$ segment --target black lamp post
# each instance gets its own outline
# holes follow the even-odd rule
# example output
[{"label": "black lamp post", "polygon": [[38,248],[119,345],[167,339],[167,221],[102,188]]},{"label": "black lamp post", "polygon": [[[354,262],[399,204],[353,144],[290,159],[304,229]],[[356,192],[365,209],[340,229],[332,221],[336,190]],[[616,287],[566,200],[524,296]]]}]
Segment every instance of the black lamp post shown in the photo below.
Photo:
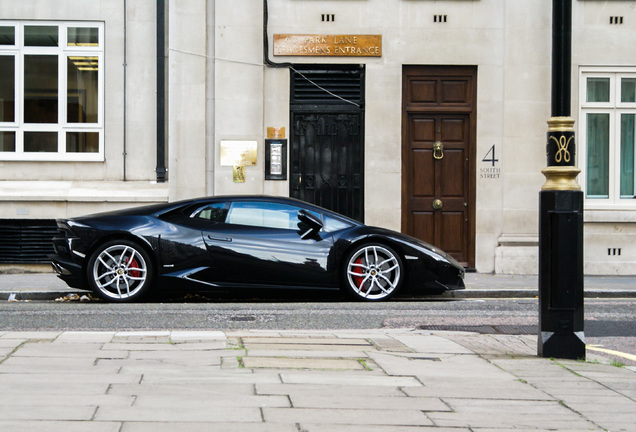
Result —
[{"label": "black lamp post", "polygon": [[552,0],[552,74],[551,117],[548,121],[547,144],[547,166],[542,172],[547,179],[540,193],[539,226],[539,327],[538,356],[575,359],[585,358],[583,299],[583,194],[576,180],[580,170],[576,168],[574,121],[570,116],[571,92],[571,50],[572,0]]}]

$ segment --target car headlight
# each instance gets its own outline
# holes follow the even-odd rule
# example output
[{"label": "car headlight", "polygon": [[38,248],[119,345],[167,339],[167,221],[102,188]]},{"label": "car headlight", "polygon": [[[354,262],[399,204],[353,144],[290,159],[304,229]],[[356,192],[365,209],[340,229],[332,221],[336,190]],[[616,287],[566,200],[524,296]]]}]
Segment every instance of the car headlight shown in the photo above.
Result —
[{"label": "car headlight", "polygon": [[66,224],[71,228],[77,227],[78,228],[89,228],[89,226],[76,221],[71,219],[70,219],[66,221]]}]

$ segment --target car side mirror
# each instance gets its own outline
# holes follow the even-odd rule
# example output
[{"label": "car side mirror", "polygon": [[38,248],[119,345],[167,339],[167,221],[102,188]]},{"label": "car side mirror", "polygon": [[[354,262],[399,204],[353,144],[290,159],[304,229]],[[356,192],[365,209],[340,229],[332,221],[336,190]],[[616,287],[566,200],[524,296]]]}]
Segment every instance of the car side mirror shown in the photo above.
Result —
[{"label": "car side mirror", "polygon": [[299,210],[297,215],[299,220],[304,226],[301,226],[301,231],[303,231],[301,235],[301,239],[305,239],[317,233],[322,229],[323,225],[319,218],[310,213],[303,209]]}]

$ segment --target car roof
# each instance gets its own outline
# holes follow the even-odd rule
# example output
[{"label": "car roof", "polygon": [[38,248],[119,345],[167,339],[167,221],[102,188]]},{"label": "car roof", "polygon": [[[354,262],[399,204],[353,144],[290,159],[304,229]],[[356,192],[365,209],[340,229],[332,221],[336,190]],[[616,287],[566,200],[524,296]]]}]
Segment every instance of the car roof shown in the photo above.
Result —
[{"label": "car roof", "polygon": [[207,203],[228,201],[229,202],[246,201],[275,202],[295,205],[299,207],[309,209],[335,218],[344,220],[355,225],[365,225],[360,222],[338,213],[316,205],[295,198],[289,197],[266,195],[218,195],[220,196],[203,197],[175,202],[175,206],[166,207],[167,211],[194,204],[203,204]]},{"label": "car roof", "polygon": [[348,217],[332,211],[294,198],[278,196],[262,195],[221,195],[217,196],[202,197],[187,199],[173,202],[132,207],[120,210],[105,212],[72,218],[76,220],[115,216],[151,216],[158,217],[174,211],[191,206],[204,205],[208,203],[221,202],[253,201],[262,202],[275,202],[293,205],[327,215],[331,217],[345,221],[353,225],[360,226],[364,224]]}]

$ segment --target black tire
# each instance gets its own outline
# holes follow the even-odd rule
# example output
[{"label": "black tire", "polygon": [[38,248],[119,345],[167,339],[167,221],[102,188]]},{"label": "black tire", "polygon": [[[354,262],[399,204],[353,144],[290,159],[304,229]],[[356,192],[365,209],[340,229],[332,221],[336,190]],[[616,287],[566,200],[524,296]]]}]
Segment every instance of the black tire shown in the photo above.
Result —
[{"label": "black tire", "polygon": [[385,245],[377,243],[367,243],[358,246],[346,256],[343,267],[343,285],[346,292],[356,300],[375,301],[387,300],[395,295],[400,289],[405,278],[405,269],[401,258],[394,250]]},{"label": "black tire", "polygon": [[134,302],[143,298],[152,287],[154,280],[154,265],[150,256],[139,244],[128,240],[112,240],[98,247],[92,254],[88,262],[86,273],[88,284],[95,294],[105,301],[114,302]]}]

